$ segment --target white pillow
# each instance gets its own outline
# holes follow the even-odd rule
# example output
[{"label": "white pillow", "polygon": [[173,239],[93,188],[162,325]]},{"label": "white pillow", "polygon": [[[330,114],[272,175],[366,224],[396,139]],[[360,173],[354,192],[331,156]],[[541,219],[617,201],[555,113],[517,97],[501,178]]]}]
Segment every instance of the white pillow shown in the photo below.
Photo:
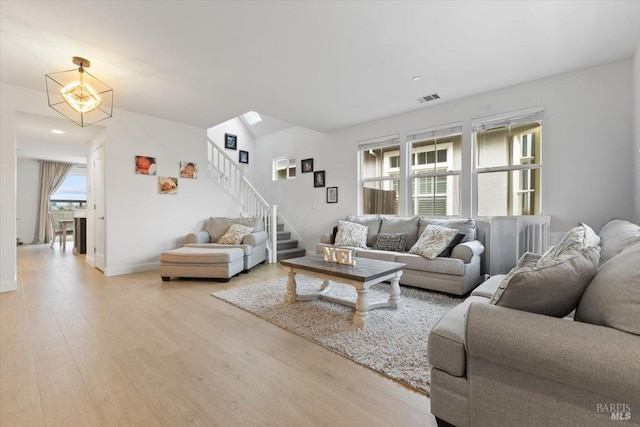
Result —
[{"label": "white pillow", "polygon": [[428,259],[434,259],[445,249],[458,233],[458,230],[448,228],[436,225],[428,225],[416,243],[409,251],[408,253],[420,255]]},{"label": "white pillow", "polygon": [[225,234],[217,241],[217,243],[226,244],[233,244],[237,245],[241,243],[244,237],[252,232],[254,228],[245,226],[238,224],[232,224],[227,230]]},{"label": "white pillow", "polygon": [[346,246],[366,248],[367,237],[368,233],[368,227],[360,224],[346,221],[338,221],[338,228],[335,240],[335,246]]},{"label": "white pillow", "polygon": [[557,244],[545,252],[538,262],[538,265],[545,265],[563,255],[580,253],[586,248],[594,246],[599,246],[600,241],[599,237],[587,224],[581,223],[577,226],[568,231]]}]

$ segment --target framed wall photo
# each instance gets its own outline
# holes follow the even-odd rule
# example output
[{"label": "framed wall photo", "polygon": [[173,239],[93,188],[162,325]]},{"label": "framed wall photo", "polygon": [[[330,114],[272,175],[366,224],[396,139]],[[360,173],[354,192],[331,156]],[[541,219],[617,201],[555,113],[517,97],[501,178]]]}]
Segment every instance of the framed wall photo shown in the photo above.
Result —
[{"label": "framed wall photo", "polygon": [[338,187],[327,187],[327,203],[337,203],[338,201]]},{"label": "framed wall photo", "polygon": [[313,171],[313,159],[311,158],[307,159],[305,159],[301,160],[301,169],[302,173],[314,172]]},{"label": "framed wall photo", "polygon": [[184,161],[180,161],[180,178],[195,179],[197,178],[197,163]]},{"label": "framed wall photo", "polygon": [[161,194],[177,194],[178,188],[178,177],[170,177],[158,176],[158,192]]},{"label": "framed wall photo", "polygon": [[239,163],[249,164],[249,153],[248,151],[240,150],[239,153]]},{"label": "framed wall photo", "polygon": [[226,149],[230,149],[237,150],[237,136],[232,134],[225,133],[225,147]]},{"label": "framed wall photo", "polygon": [[314,187],[325,187],[325,171],[317,171],[312,173],[314,173]]},{"label": "framed wall photo", "polygon": [[156,158],[148,156],[136,155],[135,158],[135,174],[152,175],[156,175]]}]

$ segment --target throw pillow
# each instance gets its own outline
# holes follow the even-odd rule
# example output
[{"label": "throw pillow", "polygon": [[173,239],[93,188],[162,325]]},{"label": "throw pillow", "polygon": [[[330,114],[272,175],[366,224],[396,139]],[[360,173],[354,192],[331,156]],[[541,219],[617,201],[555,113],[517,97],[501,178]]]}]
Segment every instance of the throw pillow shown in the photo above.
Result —
[{"label": "throw pillow", "polygon": [[338,229],[338,227],[336,226],[334,226],[332,231],[330,243],[333,244],[335,244],[336,237]]},{"label": "throw pillow", "polygon": [[238,224],[232,224],[225,233],[217,242],[223,244],[240,244],[245,236],[249,234],[254,230],[253,228]]},{"label": "throw pillow", "polygon": [[553,260],[546,264],[527,267],[515,267],[504,278],[489,303],[519,310],[557,317],[564,317],[576,308],[585,289],[589,284],[596,272],[599,259],[599,247],[589,247],[577,253],[568,253]]},{"label": "throw pillow", "polygon": [[338,246],[367,247],[367,241],[368,227],[348,221],[338,221],[338,229],[335,240],[335,245]]},{"label": "throw pillow", "polygon": [[627,247],[637,242],[640,242],[640,226],[625,220],[615,219],[610,221],[601,229],[600,234],[602,250],[601,252],[600,265],[602,265],[606,262],[620,253]]},{"label": "throw pillow", "polygon": [[610,327],[640,336],[640,243],[635,243],[602,265],[582,296],[576,311],[575,320],[582,322]]},{"label": "throw pillow", "polygon": [[374,250],[378,250],[400,252],[404,252],[406,249],[407,233],[380,233],[374,246]]},{"label": "throw pillow", "polygon": [[520,258],[517,263],[517,267],[534,267],[538,264],[537,263],[541,257],[541,255],[530,252],[525,252]]},{"label": "throw pillow", "polygon": [[457,234],[457,230],[447,228],[436,225],[428,225],[414,246],[410,249],[409,253],[420,255],[428,259],[435,259],[449,244],[453,240]]},{"label": "throw pillow", "polygon": [[564,254],[581,252],[584,248],[599,245],[600,239],[592,229],[587,225],[582,223],[568,231],[557,244],[545,252],[538,262],[539,265],[547,264],[556,258]]},{"label": "throw pillow", "polygon": [[457,233],[455,237],[453,239],[448,245],[438,256],[439,257],[445,257],[450,258],[453,250],[464,238],[466,234],[458,233]]}]

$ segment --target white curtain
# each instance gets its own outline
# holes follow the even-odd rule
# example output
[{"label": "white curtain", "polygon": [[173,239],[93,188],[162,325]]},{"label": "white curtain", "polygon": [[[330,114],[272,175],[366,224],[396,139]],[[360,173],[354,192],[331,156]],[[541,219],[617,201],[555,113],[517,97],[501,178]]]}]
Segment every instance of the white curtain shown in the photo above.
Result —
[{"label": "white curtain", "polygon": [[70,163],[46,161],[41,161],[40,172],[40,194],[36,225],[34,239],[34,243],[48,243],[51,239],[50,230],[47,224],[48,220],[48,215],[50,204],[49,200],[52,194],[57,190],[69,173],[73,165]]}]

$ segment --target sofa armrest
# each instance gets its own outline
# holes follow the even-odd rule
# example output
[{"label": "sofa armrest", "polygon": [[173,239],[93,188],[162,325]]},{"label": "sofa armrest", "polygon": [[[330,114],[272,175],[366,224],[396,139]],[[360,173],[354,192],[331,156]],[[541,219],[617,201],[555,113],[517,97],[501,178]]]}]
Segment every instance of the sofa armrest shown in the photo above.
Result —
[{"label": "sofa armrest", "polygon": [[[640,336],[631,334],[611,328],[531,313],[483,303],[472,303],[467,314],[466,336],[465,341],[469,358],[483,359],[499,365],[526,372],[534,376],[569,385],[590,392],[609,397],[618,402],[640,402],[640,359],[636,356],[640,345]],[[473,372],[469,371],[468,375],[473,376]]]},{"label": "sofa armrest", "polygon": [[322,234],[320,239],[320,243],[327,244],[332,244],[331,239],[332,235],[329,233],[325,233],[323,234]]},{"label": "sofa armrest", "polygon": [[455,258],[460,259],[466,264],[470,263],[473,257],[481,255],[484,251],[484,246],[481,242],[477,240],[461,243],[454,247],[453,252],[452,250],[451,258]]},{"label": "sofa armrest", "polygon": [[257,231],[259,232],[254,232],[247,235],[243,237],[242,244],[245,244],[250,245],[254,247],[255,247],[263,243],[267,240],[268,235],[266,231]]},{"label": "sofa armrest", "polygon": [[185,239],[185,244],[189,244],[210,243],[210,237],[208,232],[206,231],[200,231],[200,232],[188,234]]}]

